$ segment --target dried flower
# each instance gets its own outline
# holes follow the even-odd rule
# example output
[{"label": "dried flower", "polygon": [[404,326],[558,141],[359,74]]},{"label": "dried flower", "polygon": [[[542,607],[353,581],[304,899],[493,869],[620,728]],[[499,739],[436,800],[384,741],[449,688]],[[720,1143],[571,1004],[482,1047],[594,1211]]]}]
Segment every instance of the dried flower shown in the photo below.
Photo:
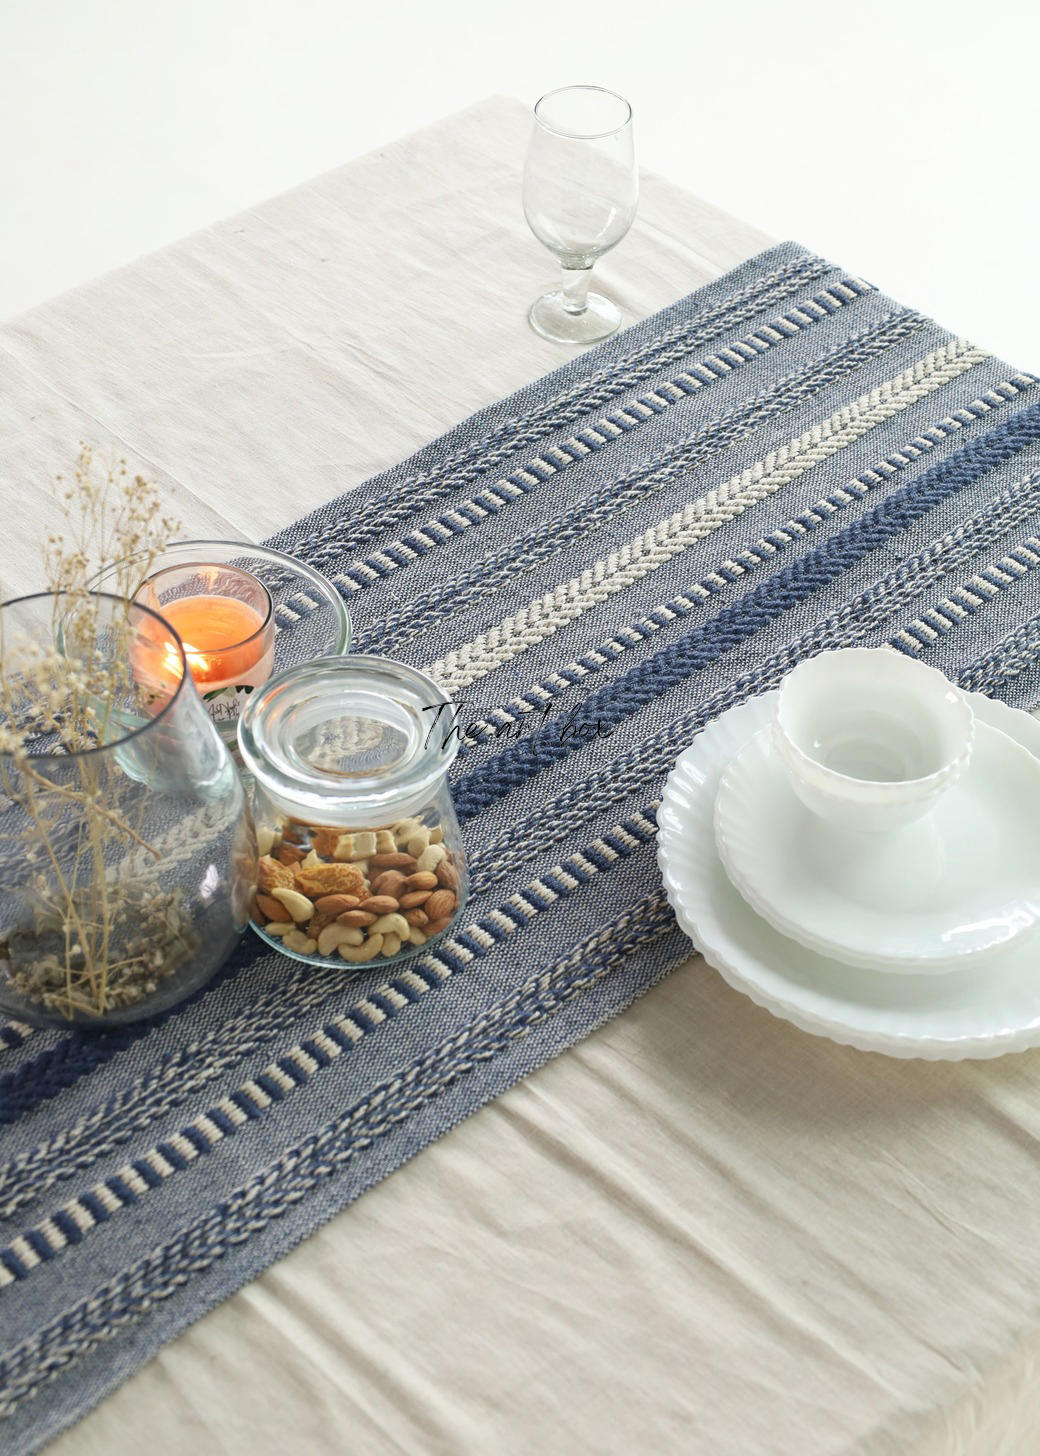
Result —
[{"label": "dried flower", "polygon": [[[96,1016],[144,997],[192,951],[188,936],[178,932],[178,894],[160,892],[153,873],[157,852],[148,844],[131,809],[130,780],[113,755],[88,752],[124,738],[128,715],[145,711],[133,671],[131,645],[137,634],[131,602],[177,526],[162,510],[157,486],[130,472],[124,459],[102,467],[84,442],[70,483],[58,476],[57,495],[70,528],[68,535],[49,531],[41,552],[55,611],[47,640],[12,635],[0,617],[0,785],[6,795],[0,841],[6,869],[21,861],[34,871],[22,875],[20,891],[32,919],[8,929],[0,945],[6,976],[24,996],[52,1010]],[[114,610],[91,594],[90,582],[112,564],[110,592],[121,604]],[[127,876],[124,862],[130,850],[152,867]]]}]

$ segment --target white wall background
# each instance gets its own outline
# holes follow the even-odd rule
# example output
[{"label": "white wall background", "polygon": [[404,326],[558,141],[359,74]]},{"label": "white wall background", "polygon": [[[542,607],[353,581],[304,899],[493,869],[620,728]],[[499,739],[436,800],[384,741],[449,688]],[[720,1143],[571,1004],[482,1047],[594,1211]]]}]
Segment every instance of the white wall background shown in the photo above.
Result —
[{"label": "white wall background", "polygon": [[778,236],[798,238],[1025,368],[1040,368],[1040,167],[1037,160],[1040,10],[1033,0],[901,0],[851,5],[837,0],[334,0],[0,0],[0,318],[493,92],[511,92],[531,102],[544,90],[579,79],[611,86],[634,102],[641,161]]}]

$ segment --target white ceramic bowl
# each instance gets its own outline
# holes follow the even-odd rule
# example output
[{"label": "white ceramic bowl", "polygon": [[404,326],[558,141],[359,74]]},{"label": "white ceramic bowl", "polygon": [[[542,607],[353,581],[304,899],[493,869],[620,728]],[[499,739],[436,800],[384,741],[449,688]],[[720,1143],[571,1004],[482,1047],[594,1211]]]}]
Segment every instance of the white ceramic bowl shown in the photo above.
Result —
[{"label": "white ceramic bowl", "polygon": [[923,816],[967,767],[975,741],[972,707],[943,674],[891,649],[848,648],[827,652],[797,665],[781,684],[774,723],[774,741],[790,775],[793,789],[811,812],[842,827],[865,832],[887,832]]}]

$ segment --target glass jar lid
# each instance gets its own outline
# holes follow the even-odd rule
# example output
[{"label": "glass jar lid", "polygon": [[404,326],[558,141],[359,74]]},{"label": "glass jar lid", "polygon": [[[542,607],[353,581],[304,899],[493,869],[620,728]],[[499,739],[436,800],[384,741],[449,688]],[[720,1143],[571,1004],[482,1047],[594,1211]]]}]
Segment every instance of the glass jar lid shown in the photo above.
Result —
[{"label": "glass jar lid", "polygon": [[237,726],[243,762],[278,810],[310,822],[347,828],[386,824],[417,811],[429,800],[457,753],[459,735],[451,733],[451,700],[434,680],[415,668],[378,656],[352,655],[317,659],[273,678],[252,693]]}]

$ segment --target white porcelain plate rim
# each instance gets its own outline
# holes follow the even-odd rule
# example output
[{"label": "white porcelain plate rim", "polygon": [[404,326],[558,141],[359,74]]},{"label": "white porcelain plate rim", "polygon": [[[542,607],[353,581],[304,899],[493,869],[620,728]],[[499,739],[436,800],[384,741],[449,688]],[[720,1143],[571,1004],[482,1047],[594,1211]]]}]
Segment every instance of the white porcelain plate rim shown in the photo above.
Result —
[{"label": "white porcelain plate rim", "polygon": [[[716,850],[712,826],[715,789],[723,765],[772,716],[773,693],[733,708],[708,725],[678,761],[664,788],[660,807],[658,855],[666,893],[683,931],[728,984],[764,1009],[807,1032],[842,1044],[895,1057],[952,1060],[990,1058],[1040,1045],[1040,981],[1029,942],[999,953],[987,962],[987,975],[980,979],[973,971],[956,971],[944,977],[875,975],[819,956],[781,935],[746,906],[726,876]],[[970,693],[978,716],[1040,756],[1040,724],[1025,714]],[[943,1003],[959,990],[963,1006],[943,1013]],[[857,999],[841,993],[841,982],[855,987]],[[713,905],[712,879],[720,891],[720,905]],[[924,1009],[915,1011],[912,998],[924,996]],[[929,1000],[938,997],[938,1012],[930,1012]]]}]

